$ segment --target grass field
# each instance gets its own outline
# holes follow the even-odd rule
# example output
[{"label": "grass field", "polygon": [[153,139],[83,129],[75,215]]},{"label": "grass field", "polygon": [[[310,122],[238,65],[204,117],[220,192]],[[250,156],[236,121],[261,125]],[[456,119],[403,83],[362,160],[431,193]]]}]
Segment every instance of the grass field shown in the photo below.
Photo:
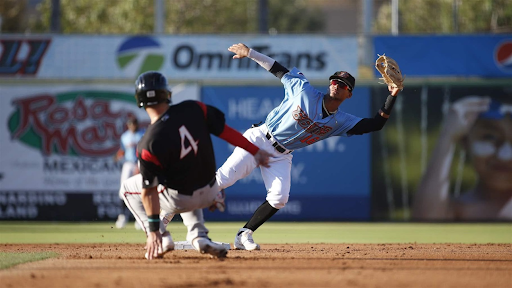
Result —
[{"label": "grass field", "polygon": [[[339,222],[267,222],[253,235],[256,241],[263,244],[268,243],[278,244],[285,243],[393,243],[512,243],[512,223],[463,223],[459,224],[447,223],[361,223]],[[143,232],[135,230],[132,224],[123,229],[117,229],[109,222],[82,223],[46,222],[0,222],[0,243],[145,243],[145,236]],[[207,222],[206,224],[210,232],[209,236],[216,241],[232,243],[236,232],[245,223],[239,222]],[[185,240],[186,230],[181,221],[172,221],[168,227],[175,241]]]},{"label": "grass field", "polygon": [[[269,222],[260,228],[254,236],[256,241],[261,244],[346,243],[372,244],[377,243],[416,243],[420,244],[441,243],[474,243],[478,244],[497,243],[512,243],[512,223],[465,223],[461,224],[433,223],[361,223],[339,222]],[[113,223],[106,222],[84,223],[54,222],[0,222],[0,244],[15,244],[116,243],[140,243],[142,248],[145,243],[145,236],[143,232],[135,230],[132,223],[123,229],[117,229],[113,227]],[[22,263],[37,261],[58,256],[56,253],[6,252],[0,250],[0,269],[8,268]],[[239,222],[207,222],[207,226],[210,230],[209,236],[214,240],[228,243],[232,243],[236,232],[245,223]],[[186,230],[181,221],[172,221],[168,227],[175,241],[185,240]]]}]

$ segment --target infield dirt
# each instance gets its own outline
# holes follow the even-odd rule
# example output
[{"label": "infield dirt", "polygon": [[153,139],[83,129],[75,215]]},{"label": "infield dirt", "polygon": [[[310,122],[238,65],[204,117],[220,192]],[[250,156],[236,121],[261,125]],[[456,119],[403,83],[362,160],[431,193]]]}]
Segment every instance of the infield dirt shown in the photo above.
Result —
[{"label": "infield dirt", "polygon": [[260,251],[248,251],[230,250],[227,258],[221,261],[191,250],[179,250],[170,252],[162,259],[151,261],[144,259],[143,245],[121,244],[1,244],[0,252],[33,252],[52,251],[58,253],[59,257],[36,262],[26,263],[0,271],[0,287],[99,287],[152,287],[180,288],[205,287],[391,287],[477,287],[512,288],[512,244],[294,244],[263,244]]}]

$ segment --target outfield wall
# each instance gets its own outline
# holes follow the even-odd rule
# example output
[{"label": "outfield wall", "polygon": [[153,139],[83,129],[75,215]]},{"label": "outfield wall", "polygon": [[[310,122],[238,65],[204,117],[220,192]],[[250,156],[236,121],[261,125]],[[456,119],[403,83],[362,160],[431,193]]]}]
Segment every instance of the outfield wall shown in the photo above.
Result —
[{"label": "outfield wall", "polygon": [[[279,103],[284,94],[279,81],[259,67],[246,63],[235,67],[224,47],[240,41],[261,47],[283,64],[299,66],[318,89],[327,91],[325,77],[341,67],[357,76],[357,42],[355,37],[290,36],[276,38],[252,36],[234,37],[179,36],[172,37],[92,36],[1,36],[0,57],[0,220],[52,220],[71,221],[114,220],[122,209],[117,194],[121,165],[113,161],[112,156],[118,148],[126,117],[136,114],[146,126],[148,116],[133,104],[133,79],[140,71],[151,68],[170,75],[174,104],[186,99],[199,100],[216,106],[226,113],[227,124],[242,132],[252,124],[264,120],[266,114]],[[330,221],[409,220],[416,191],[438,136],[448,106],[456,100],[469,95],[512,95],[512,75],[509,71],[512,40],[510,35],[488,37],[482,36],[438,41],[437,37],[375,37],[375,52],[386,51],[406,68],[406,86],[384,130],[374,134],[344,138],[334,137],[294,152],[290,203],[272,219],[295,221]],[[207,220],[246,220],[263,201],[266,193],[258,170],[228,189],[227,212],[207,212]],[[441,51],[461,51],[463,41],[470,41],[482,55],[479,68],[483,74],[474,74],[475,69],[450,69],[468,60],[464,53],[452,59],[443,58],[444,65],[433,74],[457,76],[453,80],[430,78],[423,68],[435,69],[428,61],[435,55],[422,55],[421,65],[410,65],[416,58],[398,43],[430,45],[436,43]],[[385,86],[378,85],[376,80],[358,80],[353,97],[342,105],[343,111],[364,117],[372,117],[382,104],[387,94]],[[472,187],[476,178],[469,159],[454,160],[449,195],[458,195]],[[229,156],[233,147],[213,136],[218,167]]]}]

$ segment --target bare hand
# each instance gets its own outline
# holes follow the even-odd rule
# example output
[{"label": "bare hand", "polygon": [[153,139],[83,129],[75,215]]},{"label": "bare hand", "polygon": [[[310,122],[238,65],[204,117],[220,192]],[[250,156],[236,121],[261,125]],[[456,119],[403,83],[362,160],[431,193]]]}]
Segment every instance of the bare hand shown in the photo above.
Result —
[{"label": "bare hand", "polygon": [[446,133],[455,141],[457,141],[465,135],[474,124],[479,114],[488,110],[491,100],[489,97],[473,96],[468,96],[454,102],[451,106],[445,120],[443,130]]},{"label": "bare hand", "polygon": [[263,149],[259,149],[257,153],[254,156],[255,159],[258,165],[265,167],[270,167],[269,163],[269,159],[272,155],[264,150]]},{"label": "bare hand", "polygon": [[154,232],[149,232],[147,239],[146,248],[147,250],[148,260],[151,260],[157,258],[158,256],[159,251],[163,251],[162,242],[162,236],[159,230]]},{"label": "bare hand", "polygon": [[233,44],[230,48],[229,46],[228,51],[235,53],[236,55],[233,56],[233,59],[239,59],[247,57],[249,54],[250,48],[246,46],[246,45],[242,43],[237,43],[239,44]]},{"label": "bare hand", "polygon": [[396,96],[400,91],[400,89],[396,87],[390,85],[389,87],[388,85],[388,89],[390,92],[391,96]]}]

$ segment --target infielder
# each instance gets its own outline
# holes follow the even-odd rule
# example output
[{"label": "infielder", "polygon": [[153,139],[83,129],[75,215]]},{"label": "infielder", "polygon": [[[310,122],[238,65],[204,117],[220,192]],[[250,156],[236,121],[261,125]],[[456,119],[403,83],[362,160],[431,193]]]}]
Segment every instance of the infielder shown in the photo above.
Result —
[{"label": "infielder", "polygon": [[[171,93],[168,89],[167,80],[163,75],[157,72],[145,72],[137,78],[135,96],[139,107],[144,107],[150,119],[150,124],[137,147],[137,152],[141,175],[136,181],[135,193],[140,192],[141,198],[133,201],[124,193],[128,205],[136,217],[142,219],[147,229],[147,258],[151,260],[163,253],[160,214],[161,209],[172,214],[190,212],[184,215],[184,221],[188,229],[187,239],[197,251],[221,258],[226,256],[227,251],[224,246],[211,241],[207,236],[208,231],[204,225],[202,209],[210,206],[218,194],[219,190],[216,179],[216,167],[214,153],[210,134],[214,134],[235,146],[241,147],[250,154],[254,165],[268,166],[269,154],[248,141],[238,132],[225,124],[224,114],[216,108],[197,101],[185,101],[169,107]],[[144,209],[136,205],[142,201]]]},{"label": "infielder", "polygon": [[[144,129],[140,129],[138,121],[136,117],[130,117],[126,123],[128,130],[121,135],[120,142],[120,148],[114,157],[114,161],[119,161],[123,159],[120,181],[121,185],[126,180],[139,172],[137,163],[136,148],[138,143],[144,134]],[[119,214],[115,224],[116,228],[124,228],[128,220],[129,215],[123,211],[123,213]],[[119,197],[123,202],[123,197],[120,193]]]},{"label": "infielder", "polygon": [[[269,219],[288,202],[291,182],[292,152],[332,136],[344,136],[359,135],[379,130],[385,125],[400,89],[387,86],[391,93],[378,113],[372,118],[362,118],[354,116],[339,110],[340,104],[351,97],[355,84],[355,78],[346,71],[338,71],[329,77],[329,93],[325,94],[311,86],[305,75],[295,68],[290,71],[275,60],[252,49],[240,43],[231,46],[227,49],[234,53],[233,59],[248,57],[280,79],[284,86],[285,93],[283,101],[268,114],[264,124],[246,131],[244,135],[248,140],[262,149],[272,152],[272,157],[269,163],[271,167],[261,167],[261,172],[267,191],[266,201],[255,211],[252,217],[236,235],[234,245],[236,249],[255,250],[260,249],[259,245],[254,242],[252,235],[261,225]],[[250,174],[256,166],[249,153],[236,147],[234,152],[217,171],[217,180],[220,188],[224,189]]]}]

